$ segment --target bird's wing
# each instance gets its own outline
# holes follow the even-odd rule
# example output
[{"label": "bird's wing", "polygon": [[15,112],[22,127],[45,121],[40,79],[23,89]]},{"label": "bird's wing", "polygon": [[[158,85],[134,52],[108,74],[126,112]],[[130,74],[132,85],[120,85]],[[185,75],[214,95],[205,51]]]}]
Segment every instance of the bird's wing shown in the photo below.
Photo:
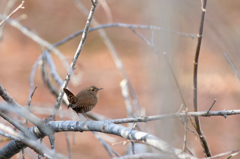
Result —
[{"label": "bird's wing", "polygon": [[73,105],[72,108],[77,108],[75,107],[83,108],[83,107],[96,105],[96,100],[93,100],[91,96],[79,96],[77,101],[76,104]]},{"label": "bird's wing", "polygon": [[71,92],[67,89],[63,88],[65,89],[63,89],[64,91],[67,95],[68,100],[70,104],[75,104],[77,101],[77,99],[72,92]]}]

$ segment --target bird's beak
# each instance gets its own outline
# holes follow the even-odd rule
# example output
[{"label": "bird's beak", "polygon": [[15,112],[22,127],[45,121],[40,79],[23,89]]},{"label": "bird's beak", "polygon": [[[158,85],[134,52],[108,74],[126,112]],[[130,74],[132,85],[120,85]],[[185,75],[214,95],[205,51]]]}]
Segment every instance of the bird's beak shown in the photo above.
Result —
[{"label": "bird's beak", "polygon": [[104,89],[102,88],[98,88],[98,90]]}]

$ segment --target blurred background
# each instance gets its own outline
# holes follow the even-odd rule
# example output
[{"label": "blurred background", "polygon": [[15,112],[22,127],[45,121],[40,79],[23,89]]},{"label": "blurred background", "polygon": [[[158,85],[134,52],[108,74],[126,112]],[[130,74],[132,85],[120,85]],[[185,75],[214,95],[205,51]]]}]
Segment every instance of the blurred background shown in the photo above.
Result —
[{"label": "blurred background", "polygon": [[[167,58],[170,62],[178,81],[187,105],[193,112],[193,61],[197,42],[196,38],[187,37],[164,31],[154,31],[153,41],[160,55],[155,54],[154,50],[128,28],[112,27],[105,30],[116,49],[137,94],[141,107],[146,111],[146,115],[157,115],[177,112],[180,108],[182,101],[173,77],[162,53],[165,52]],[[199,111],[208,110],[215,98],[217,100],[212,110],[216,111],[236,109],[240,109],[240,82],[224,55],[225,51],[235,66],[239,71],[240,27],[240,1],[236,0],[227,1],[223,0],[208,0],[203,38],[199,61],[198,82],[198,101]],[[98,5],[94,17],[100,24],[113,23],[117,22],[131,24],[152,25],[189,34],[198,34],[201,12],[201,1],[186,0],[182,1],[172,0],[153,0],[147,1],[143,0],[133,1],[125,0],[117,1],[105,0],[111,14],[107,14],[102,5]],[[76,65],[75,75],[76,81],[70,80],[68,87],[76,94],[83,88],[90,85],[105,88],[100,92],[98,105],[92,111],[113,119],[128,117],[121,90],[120,83],[123,79],[115,64],[109,51],[96,30],[89,33],[85,44]],[[18,18],[21,24],[35,32],[42,38],[53,44],[75,32],[84,28],[87,18],[75,3],[81,2],[89,11],[91,6],[91,0],[72,1],[66,0],[53,0],[49,1],[28,1],[24,2],[25,9],[19,11],[11,17]],[[41,54],[41,50],[38,44],[27,37],[18,30],[6,23],[0,44],[0,82],[14,99],[22,106],[26,105],[30,88],[29,79],[33,64]],[[220,117],[200,118],[202,129],[208,142],[213,155],[240,148],[240,128],[238,124],[240,117],[237,115],[226,118]],[[75,144],[73,140],[73,133],[69,131],[72,153],[72,158],[109,158],[108,154],[91,132],[75,133]],[[166,120],[148,122],[149,132],[168,142],[173,146],[182,149],[184,128],[179,119],[164,119]],[[34,79],[34,85],[38,87],[33,97],[31,107],[49,108],[51,112],[32,112],[42,119],[49,117],[56,100],[42,80],[41,71],[37,67]],[[70,64],[82,36],[79,36],[57,48],[66,56]],[[188,138],[187,147],[198,157],[204,157],[203,150],[199,141],[192,132],[188,131]],[[63,133],[56,133],[56,151],[67,155],[66,141]],[[67,72],[58,57],[52,54],[56,68],[62,79],[65,79]],[[145,30],[135,29],[151,42],[152,36],[151,30]],[[120,144],[112,147],[123,156],[128,146]],[[0,13],[4,12],[9,0],[0,0]],[[110,144],[124,140],[114,136],[107,137]],[[25,158],[34,158],[34,153],[29,150]],[[11,11],[19,5],[22,1],[16,0]],[[8,141],[1,141],[0,148],[6,145]],[[49,145],[48,139],[44,138],[44,143]],[[0,119],[2,123],[9,125],[5,120]],[[20,18],[23,14],[27,16],[24,20]],[[63,105],[64,110],[71,112]],[[194,128],[188,123],[189,127]]]}]

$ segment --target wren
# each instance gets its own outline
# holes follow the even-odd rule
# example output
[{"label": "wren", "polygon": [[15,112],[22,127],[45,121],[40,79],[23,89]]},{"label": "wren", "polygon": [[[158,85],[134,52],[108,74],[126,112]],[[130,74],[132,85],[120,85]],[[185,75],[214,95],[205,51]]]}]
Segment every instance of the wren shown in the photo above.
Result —
[{"label": "wren", "polygon": [[85,113],[90,111],[97,105],[99,98],[98,91],[104,88],[98,88],[95,86],[90,86],[83,89],[75,96],[72,92],[67,89],[63,89],[67,96],[69,103],[68,108],[70,107],[77,113],[82,113],[86,118]]}]

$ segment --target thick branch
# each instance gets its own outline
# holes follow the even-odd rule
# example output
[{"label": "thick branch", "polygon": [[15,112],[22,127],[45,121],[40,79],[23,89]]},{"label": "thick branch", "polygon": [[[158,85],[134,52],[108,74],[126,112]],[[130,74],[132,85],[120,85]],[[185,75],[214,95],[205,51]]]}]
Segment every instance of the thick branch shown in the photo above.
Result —
[{"label": "thick branch", "polygon": [[[129,140],[137,142],[141,142],[151,146],[165,153],[174,157],[183,158],[195,159],[196,158],[186,153],[182,153],[182,150],[171,147],[168,143],[153,135],[143,132],[130,129],[123,126],[111,123],[107,123],[103,121],[50,121],[47,126],[50,126],[54,132],[75,131],[81,131],[79,132],[88,131],[96,131],[105,133],[112,134],[125,138]],[[19,142],[13,140],[2,148],[1,150],[0,148],[0,156],[5,156],[12,157],[16,152],[17,154],[16,148],[20,151],[23,147],[27,146],[26,145]],[[35,131],[33,126],[29,131]],[[5,150],[10,150],[10,153],[9,151]]]},{"label": "thick branch", "polygon": [[[140,141],[152,146],[162,151],[167,152],[169,148],[167,143],[156,137],[147,133],[137,131],[123,127],[124,126],[113,124],[116,123],[120,123],[139,122],[143,122],[155,120],[159,120],[165,118],[173,118],[184,117],[186,113],[175,113],[173,114],[169,114],[153,116],[145,117],[132,118],[120,119],[101,121],[97,122],[98,121],[80,122],[70,121],[62,122],[64,121],[54,122],[50,122],[49,125],[53,130],[54,132],[67,131],[96,131],[118,135],[127,139],[131,140]],[[205,117],[214,115],[218,116],[222,116],[226,117],[228,115],[240,114],[240,110],[226,110],[222,111],[213,111],[207,112],[209,111],[199,112],[189,112],[188,114],[192,116],[200,116],[200,115]],[[19,152],[22,148],[26,146],[26,145],[19,142],[12,141],[0,150],[0,155],[7,155],[5,151],[8,150],[10,157]],[[5,111],[9,111],[10,110],[8,105],[1,105],[1,109]],[[36,134],[38,130],[35,126],[29,130],[32,134]],[[13,110],[17,113],[20,113],[23,109],[17,108]],[[171,151],[174,154],[178,152],[178,149],[173,149],[173,152]],[[140,137],[136,135],[140,134]],[[38,137],[40,136],[35,136]]]},{"label": "thick branch", "polygon": [[[16,132],[11,128],[5,125],[0,123],[0,129],[8,133],[13,136],[6,135],[8,134],[4,134],[2,135],[7,136],[15,140],[25,144],[26,145],[38,153],[42,156],[44,156],[49,159],[53,159],[51,158],[54,156],[59,156],[56,158],[67,158],[65,157],[57,154],[53,151],[48,148],[43,144],[39,144],[36,140],[32,140],[31,138],[28,138],[22,134],[20,134]],[[13,153],[12,149],[4,149],[3,147],[2,151],[5,152],[6,155],[4,155],[0,154],[0,158],[8,158],[8,155]],[[29,131],[27,129],[22,126],[19,127],[23,127],[20,129],[25,129],[25,131]],[[47,154],[43,153],[45,152],[49,154]],[[29,134],[32,132],[28,132]],[[52,157],[50,157],[51,155]]]},{"label": "thick branch", "polygon": [[165,153],[175,157],[182,158],[191,158],[193,159],[196,158],[186,153],[182,153],[182,150],[171,147],[168,143],[153,135],[143,132],[134,130],[124,127],[124,126],[111,123],[107,123],[103,121],[52,121],[47,124],[56,132],[69,131],[81,131],[79,132],[88,131],[96,131],[105,133],[112,134],[128,139],[128,140],[141,142],[151,146]]}]

